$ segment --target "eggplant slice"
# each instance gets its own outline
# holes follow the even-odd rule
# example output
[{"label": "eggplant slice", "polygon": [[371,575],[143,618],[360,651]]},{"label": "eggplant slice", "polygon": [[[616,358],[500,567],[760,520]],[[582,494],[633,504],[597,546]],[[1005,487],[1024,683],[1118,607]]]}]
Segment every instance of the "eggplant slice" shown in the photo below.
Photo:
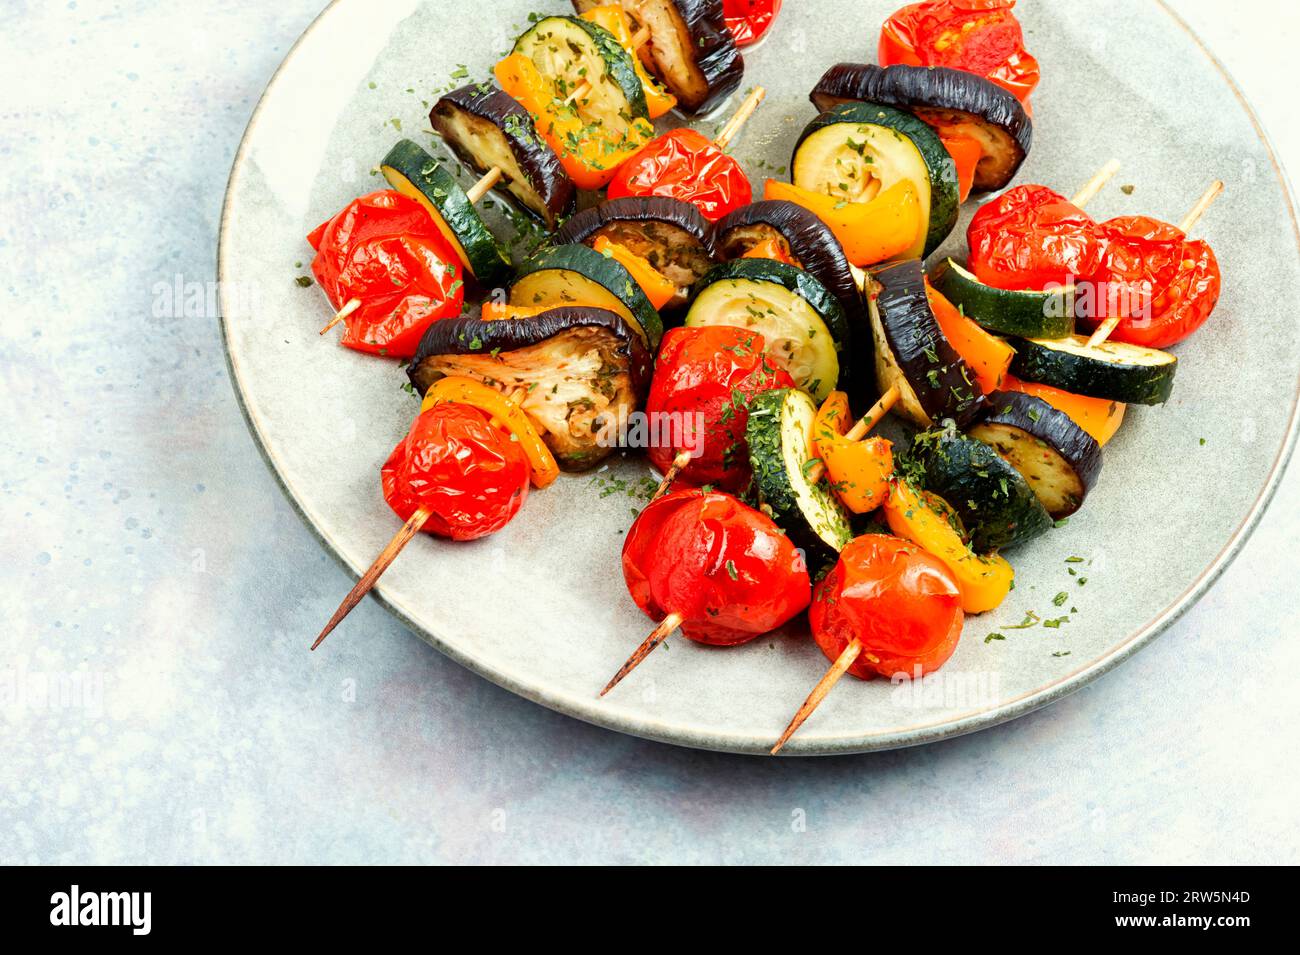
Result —
[{"label": "eggplant slice", "polygon": [[986,79],[969,72],[949,68],[900,65],[882,67],[872,64],[841,63],[829,68],[810,93],[810,100],[823,112],[843,102],[858,101],[881,104],[909,111],[943,131],[976,139],[983,152],[975,171],[973,188],[984,192],[1001,189],[1011,182],[1030,149],[1032,141],[1032,121],[1021,103],[1009,92]]},{"label": "eggplant slice", "polygon": [[881,394],[896,385],[901,395],[893,409],[922,428],[949,418],[962,428],[982,411],[985,401],[967,364],[946,339],[929,305],[925,287],[925,275],[920,260],[910,259],[870,270],[869,312],[874,343],[877,385]]},{"label": "eggplant slice", "polygon": [[586,470],[600,462],[615,449],[620,427],[639,406],[649,386],[654,363],[638,332],[615,311],[583,306],[561,306],[526,318],[484,320],[477,312],[433,323],[427,330],[407,371],[411,381],[422,395],[440,377],[456,375],[475,378],[507,394],[525,391],[521,406],[538,427],[561,468],[568,471]]},{"label": "eggplant slice", "polygon": [[814,213],[794,203],[783,200],[764,200],[736,209],[714,225],[714,243],[718,257],[725,261],[743,257],[753,247],[767,240],[775,240],[780,248],[790,256],[796,266],[814,276],[839,300],[853,328],[865,330],[865,308],[858,282],[838,240],[828,226]]},{"label": "eggplant slice", "polygon": [[709,113],[723,103],[740,84],[744,73],[743,59],[725,22],[721,0],[572,0],[577,13],[617,1],[632,18],[635,30],[643,26],[650,30],[650,40],[641,48],[640,55],[643,62],[677,98],[681,111],[694,115]]},{"label": "eggplant slice", "polygon": [[503,171],[502,186],[528,211],[538,217],[551,229],[575,204],[576,188],[554,152],[537,132],[531,115],[517,102],[502,90],[485,84],[471,84],[446,94],[435,103],[430,113],[430,123],[461,160],[482,174],[497,166]]},{"label": "eggplant slice", "polygon": [[988,415],[968,430],[969,435],[988,444],[1024,477],[1050,515],[1058,520],[1078,510],[1102,470],[1101,445],[1068,416],[1037,397],[1023,393],[998,391],[987,396]]},{"label": "eggplant slice", "polygon": [[677,293],[663,309],[680,308],[686,304],[692,288],[714,263],[713,230],[694,204],[668,197],[636,197],[614,199],[576,213],[559,229],[554,240],[557,245],[576,243],[591,245],[601,236],[641,256],[677,287]]}]

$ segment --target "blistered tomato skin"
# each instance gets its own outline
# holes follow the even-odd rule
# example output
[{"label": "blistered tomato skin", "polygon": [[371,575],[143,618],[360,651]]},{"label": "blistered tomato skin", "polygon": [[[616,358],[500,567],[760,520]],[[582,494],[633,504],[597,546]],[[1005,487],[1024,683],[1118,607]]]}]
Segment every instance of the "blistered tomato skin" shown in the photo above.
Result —
[{"label": "blistered tomato skin", "polygon": [[732,34],[737,46],[744,47],[758,43],[770,30],[782,7],[782,0],[723,0],[723,9],[726,25]]},{"label": "blistered tomato skin", "polygon": [[647,449],[650,460],[662,473],[668,469],[679,450],[697,451],[679,475],[680,481],[698,485],[710,485],[729,490],[741,490],[750,480],[749,456],[744,438],[748,416],[748,400],[756,394],[779,387],[794,387],[790,374],[769,364],[762,355],[766,340],[759,334],[729,325],[673,328],[664,334],[646,407],[647,417],[659,432],[660,441]]},{"label": "blistered tomato skin", "polygon": [[886,535],[868,534],[854,539],[843,549],[835,566],[816,586],[809,615],[813,638],[827,658],[834,662],[855,637],[864,648],[847,672],[861,679],[899,674],[910,677],[935,671],[951,656],[960,637],[963,621],[960,590],[950,571],[939,559],[908,541]]},{"label": "blistered tomato skin", "polygon": [[693,203],[708,220],[715,222],[735,209],[749,204],[752,200],[752,187],[747,176],[736,161],[695,130],[680,127],[654,139],[633,157],[621,166],[608,186],[608,199],[632,196],[663,196]]},{"label": "blistered tomato skin", "polygon": [[802,554],[771,519],[727,494],[683,489],[650,503],[636,519],[626,538],[621,563],[629,592],[639,608],[656,621],[674,612],[682,616],[681,632],[694,641],[715,645],[735,645],[782,626],[808,606],[812,589]]},{"label": "blistered tomato skin", "polygon": [[984,284],[1007,290],[1043,290],[1051,286],[1061,286],[1095,274],[1101,261],[1102,244],[1095,221],[1063,196],[1042,185],[1024,185],[1014,187],[981,207],[969,223],[967,235],[970,248],[969,269]]},{"label": "blistered tomato skin", "polygon": [[449,402],[434,406],[418,416],[406,438],[398,444],[381,470],[381,485],[386,502],[404,522],[419,508],[431,513],[422,530],[458,541],[472,540],[499,531],[514,517],[526,500],[529,487],[529,463],[523,450],[507,433],[491,424],[488,416],[474,407]]}]

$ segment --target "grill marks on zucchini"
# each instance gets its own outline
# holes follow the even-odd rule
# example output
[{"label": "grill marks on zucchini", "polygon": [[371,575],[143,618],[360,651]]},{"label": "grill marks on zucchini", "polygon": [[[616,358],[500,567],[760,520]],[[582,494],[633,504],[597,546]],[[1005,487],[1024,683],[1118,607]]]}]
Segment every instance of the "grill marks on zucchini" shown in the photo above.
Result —
[{"label": "grill marks on zucchini", "polygon": [[793,184],[846,201],[864,202],[903,179],[913,183],[928,227],[905,256],[925,257],[949,235],[958,217],[958,182],[955,164],[933,128],[910,113],[875,103],[844,103],[821,114],[806,127],[794,151],[791,164]]},{"label": "grill marks on zucchini", "polygon": [[448,241],[467,270],[484,287],[494,287],[504,284],[510,276],[510,261],[452,174],[419,146],[410,140],[400,140],[386,155],[380,165],[381,173],[395,190],[420,202],[429,213],[435,225]]},{"label": "grill marks on zucchini", "polygon": [[985,402],[972,370],[947,341],[929,305],[921,263],[914,259],[875,268],[869,272],[873,285],[868,298],[875,353],[877,385],[881,393],[896,385],[901,395],[895,409],[922,428],[949,417],[961,427],[976,417]]},{"label": "grill marks on zucchini", "polygon": [[1024,339],[1013,342],[1016,354],[1011,367],[1013,374],[1024,380],[1048,385],[1068,392],[1125,403],[1158,404],[1165,402],[1171,394],[1178,361],[1171,353],[1136,345],[1108,340],[1096,346],[1089,346],[1087,337],[1078,334],[1057,340]]},{"label": "grill marks on zucchini", "polygon": [[767,359],[788,372],[799,387],[811,393],[820,402],[836,388],[841,374],[840,356],[849,339],[848,321],[838,301],[812,275],[784,263],[757,258],[735,260],[712,268],[699,283],[684,322],[688,326],[728,325],[760,332],[766,340]]},{"label": "grill marks on zucchini", "polygon": [[590,305],[614,311],[635,326],[649,347],[656,348],[662,335],[662,323],[659,315],[634,279],[620,263],[581,244],[570,244],[543,250],[521,265],[509,290],[509,304],[520,306],[558,305]]},{"label": "grill marks on zucchini", "polygon": [[848,514],[835,496],[824,483],[812,484],[807,477],[815,462],[811,450],[816,404],[805,392],[783,388],[761,393],[750,401],[746,437],[755,487],[763,508],[809,556],[808,564],[811,568],[823,558],[833,557],[852,537]]},{"label": "grill marks on zucchini", "polygon": [[430,123],[463,162],[482,174],[496,166],[504,172],[503,186],[525,210],[538,217],[550,228],[573,207],[576,195],[575,185],[553,151],[537,132],[531,115],[504,91],[481,84],[471,84],[442,96],[430,111]]},{"label": "grill marks on zucchini", "polygon": [[1078,510],[1100,473],[1102,462],[1101,446],[1070,418],[1039,398],[1022,393],[995,392],[988,396],[989,414],[969,430],[968,435],[990,445],[1024,477],[1050,515],[1058,520]]},{"label": "grill marks on zucchini", "polygon": [[1058,339],[1071,335],[1074,330],[1074,288],[1070,287],[1049,291],[1015,291],[999,289],[985,284],[951,258],[947,258],[932,270],[930,280],[936,289],[974,321],[989,331],[1024,338]]}]

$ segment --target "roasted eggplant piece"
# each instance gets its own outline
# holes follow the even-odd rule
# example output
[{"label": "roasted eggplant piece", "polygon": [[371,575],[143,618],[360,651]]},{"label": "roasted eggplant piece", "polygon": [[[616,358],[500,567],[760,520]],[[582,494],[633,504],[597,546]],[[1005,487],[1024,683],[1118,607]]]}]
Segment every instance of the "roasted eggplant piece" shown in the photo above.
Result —
[{"label": "roasted eggplant piece", "polygon": [[557,245],[576,243],[591,245],[603,237],[646,259],[655,269],[677,287],[678,292],[664,309],[678,308],[686,304],[692,287],[714,263],[713,232],[708,222],[693,204],[672,198],[635,196],[615,199],[581,211],[569,218],[554,237]]},{"label": "roasted eggplant piece", "polygon": [[658,313],[633,277],[621,263],[582,244],[568,244],[542,250],[520,265],[509,291],[509,304],[526,307],[579,304],[611,309],[626,319],[640,332],[649,349],[657,348],[662,333],[662,322]]},{"label": "roasted eggplant piece", "polygon": [[738,259],[760,244],[771,241],[799,267],[819,280],[839,301],[854,328],[865,328],[865,308],[858,282],[839,242],[830,228],[814,213],[792,202],[781,200],[764,200],[736,209],[714,225],[714,243],[718,257],[724,260]]},{"label": "roasted eggplant piece", "polygon": [[677,99],[682,112],[697,115],[709,113],[721,104],[740,85],[744,72],[743,59],[725,22],[721,0],[572,0],[578,13],[612,2],[619,2],[631,17],[636,28],[645,27],[650,31],[650,40],[641,49],[641,59]]},{"label": "roasted eggplant piece", "polygon": [[982,154],[975,171],[973,189],[983,191],[1003,189],[1014,177],[1032,144],[1032,120],[1014,95],[981,76],[952,68],[841,63],[829,68],[810,93],[810,100],[823,112],[845,102],[865,102],[881,104],[911,112],[942,133],[972,138],[980,143]]},{"label": "roasted eggplant piece", "polygon": [[603,460],[616,446],[619,427],[644,399],[652,375],[653,361],[636,328],[611,310],[584,306],[561,306],[529,317],[485,320],[476,313],[432,323],[407,370],[412,383],[422,395],[440,377],[456,375],[478,379],[508,394],[524,391],[521,407],[534,420],[562,470],[586,470]]},{"label": "roasted eggplant piece", "polygon": [[1078,510],[1102,470],[1101,445],[1068,416],[1041,399],[1024,393],[997,391],[987,396],[988,414],[968,430],[969,436],[988,443],[1024,477],[1050,515],[1055,519],[1066,517]]},{"label": "roasted eggplant piece", "polygon": [[435,103],[430,113],[430,122],[460,159],[480,173],[485,173],[495,166],[503,171],[502,185],[526,210],[539,218],[551,229],[574,205],[576,193],[574,184],[551,148],[537,132],[532,117],[518,102],[498,88],[482,84],[471,84],[446,94]]},{"label": "roasted eggplant piece", "polygon": [[380,166],[381,173],[395,190],[420,202],[428,212],[434,223],[448,241],[467,270],[483,286],[490,289],[508,282],[511,271],[510,259],[488,228],[452,173],[414,142],[405,139],[398,142],[383,159]]},{"label": "roasted eggplant piece", "polygon": [[947,340],[930,307],[925,286],[925,275],[919,260],[913,259],[870,269],[869,310],[874,345],[877,385],[882,394],[895,385],[901,395],[893,408],[920,427],[927,427],[948,417],[963,427],[981,412],[985,397],[976,385],[974,373]]},{"label": "roasted eggplant piece", "polygon": [[1052,519],[1028,483],[1015,468],[991,446],[975,438],[963,435],[949,422],[944,425],[916,434],[905,456],[919,469],[924,488],[938,495],[955,509],[965,530],[970,533],[972,550],[982,554],[1023,543],[1045,532],[1053,526]]}]

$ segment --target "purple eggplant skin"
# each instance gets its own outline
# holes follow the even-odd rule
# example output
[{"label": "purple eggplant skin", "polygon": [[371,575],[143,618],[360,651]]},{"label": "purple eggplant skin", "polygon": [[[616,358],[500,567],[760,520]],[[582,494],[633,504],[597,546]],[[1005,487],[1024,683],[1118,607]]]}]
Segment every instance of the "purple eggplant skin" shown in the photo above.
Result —
[{"label": "purple eggplant skin", "polygon": [[855,333],[855,337],[870,341],[869,329],[865,327],[866,318],[864,301],[840,242],[829,227],[812,212],[787,200],[762,200],[739,208],[726,215],[714,225],[714,242],[718,256],[724,260],[739,258],[748,250],[747,238],[761,238],[761,233],[769,229],[778,233],[788,246],[796,265],[819,280],[841,304]]},{"label": "purple eggplant skin", "polygon": [[632,196],[609,200],[576,213],[563,224],[554,237],[554,245],[578,243],[592,245],[600,235],[647,259],[651,265],[678,287],[679,292],[664,308],[668,310],[685,305],[692,287],[715,264],[714,229],[694,204],[669,197],[651,196]]},{"label": "purple eggplant skin", "polygon": [[[564,471],[587,470],[608,456],[618,444],[617,433],[643,402],[651,381],[654,362],[638,331],[614,311],[586,306],[559,306],[529,317],[484,320],[478,312],[433,323],[423,337],[407,373],[420,395],[443,375],[464,375],[485,382],[505,393],[522,392],[520,402]],[[595,351],[599,364],[576,360]]]},{"label": "purple eggplant skin", "polygon": [[576,187],[553,150],[536,131],[533,118],[524,107],[502,90],[489,84],[479,83],[467,85],[444,95],[432,106],[429,117],[432,125],[462,161],[480,173],[486,173],[489,167],[465,139],[472,134],[468,129],[472,125],[479,135],[500,135],[504,140],[524,181],[509,170],[501,186],[513,195],[524,209],[541,220],[550,228],[571,211],[576,201]]},{"label": "purple eggplant skin", "polygon": [[875,305],[879,315],[886,345],[925,413],[934,423],[950,418],[963,429],[983,412],[985,399],[975,382],[975,375],[945,337],[930,307],[926,293],[924,267],[919,259],[909,259],[870,269],[869,273],[875,285]]},{"label": "purple eggplant skin", "polygon": [[950,68],[901,65],[882,67],[872,64],[840,63],[829,68],[810,93],[810,101],[823,112],[844,101],[871,102],[909,111],[931,124],[948,126],[973,122],[985,133],[980,138],[984,153],[976,167],[973,188],[981,192],[1002,189],[1011,182],[1032,146],[1033,123],[1023,106],[1010,92],[975,74]]},{"label": "purple eggplant skin", "polygon": [[[1058,455],[1073,474],[1077,487],[1067,490],[1058,488],[1055,502],[1042,501],[1055,520],[1068,516],[1077,510],[1098,479],[1102,468],[1103,456],[1100,444],[1067,415],[1038,397],[1018,392],[994,391],[987,396],[985,414],[969,431],[970,436],[996,444],[988,439],[990,426],[1002,426],[1024,432],[1035,442],[1040,442]],[[1042,493],[1031,479],[1031,484],[1042,498]],[[1037,457],[1044,448],[1033,452]]]},{"label": "purple eggplant skin", "polygon": [[708,114],[718,107],[740,86],[744,73],[744,60],[725,21],[722,0],[571,0],[578,14],[612,2],[619,2],[637,24],[651,29],[651,40],[642,50],[642,60],[678,100],[678,108],[684,113],[695,116]]}]

